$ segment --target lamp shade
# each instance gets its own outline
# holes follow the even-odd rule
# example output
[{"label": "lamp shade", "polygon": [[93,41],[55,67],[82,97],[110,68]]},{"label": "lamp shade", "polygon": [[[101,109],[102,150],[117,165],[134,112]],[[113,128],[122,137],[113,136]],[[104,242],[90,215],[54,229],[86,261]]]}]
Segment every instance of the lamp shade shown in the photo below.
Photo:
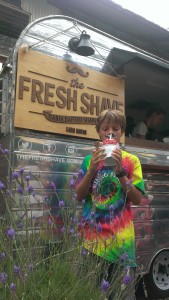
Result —
[{"label": "lamp shade", "polygon": [[76,49],[76,53],[83,56],[90,56],[94,54],[94,52],[95,52],[90,40],[90,35],[89,35],[85,33],[87,32],[83,31],[80,37],[80,40],[78,44]]},{"label": "lamp shade", "polygon": [[95,51],[91,43],[90,39],[90,35],[89,35],[85,33],[87,32],[83,31],[79,39],[75,37],[71,38],[68,45],[71,51],[72,51],[79,55],[84,56],[89,56],[93,55]]}]

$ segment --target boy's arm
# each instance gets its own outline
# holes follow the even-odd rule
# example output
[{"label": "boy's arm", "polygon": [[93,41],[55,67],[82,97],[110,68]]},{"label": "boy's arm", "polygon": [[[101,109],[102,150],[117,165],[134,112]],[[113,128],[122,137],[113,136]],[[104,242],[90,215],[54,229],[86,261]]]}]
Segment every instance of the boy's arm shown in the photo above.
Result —
[{"label": "boy's arm", "polygon": [[104,160],[106,155],[105,155],[103,150],[102,149],[98,149],[93,151],[90,163],[89,169],[85,171],[87,172],[86,173],[83,178],[80,182],[75,188],[76,193],[77,195],[77,199],[78,201],[82,201],[86,196],[89,190],[92,180],[94,177],[97,171],[99,165],[102,160]]},{"label": "boy's arm", "polygon": [[[121,150],[117,149],[113,151],[113,156],[117,163],[117,165],[115,171],[117,177],[118,177],[123,189],[127,194],[127,198],[135,205],[139,205],[141,201],[142,195],[144,192],[144,188],[143,190],[136,187],[137,183],[142,182],[142,170],[141,165],[139,160],[135,155],[134,164],[134,168],[132,174],[132,178],[128,178],[125,172],[123,174],[122,169],[122,155]],[[132,188],[130,189],[129,190],[130,180],[132,180]]]},{"label": "boy's arm", "polygon": [[128,184],[129,182],[129,178],[128,180],[127,176],[122,176],[124,177],[119,178],[119,180],[122,186],[124,191],[127,193],[127,197],[129,200],[130,201],[135,205],[139,205],[141,201],[142,196],[142,192],[137,188],[133,185],[132,184],[132,188],[129,190]]}]

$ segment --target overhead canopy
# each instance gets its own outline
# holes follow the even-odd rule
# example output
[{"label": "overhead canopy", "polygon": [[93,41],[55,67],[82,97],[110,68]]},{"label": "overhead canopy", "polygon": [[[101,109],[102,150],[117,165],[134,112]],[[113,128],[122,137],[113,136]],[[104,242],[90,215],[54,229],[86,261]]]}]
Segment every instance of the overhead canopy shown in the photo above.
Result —
[{"label": "overhead canopy", "polygon": [[4,36],[12,37],[13,39],[17,39],[22,31],[28,24],[30,15],[26,12],[17,7],[6,3],[0,2],[0,34]]},{"label": "overhead canopy", "polygon": [[128,10],[123,8],[119,5],[115,3],[110,0],[94,0],[90,1],[78,0],[71,0],[71,6],[70,4],[70,0],[48,0],[48,2],[62,9],[64,14],[69,15],[76,18],[97,28],[106,32],[107,33],[120,39],[131,45],[133,45],[137,48],[145,51],[157,57],[162,60],[169,62],[169,32],[165,29]]}]

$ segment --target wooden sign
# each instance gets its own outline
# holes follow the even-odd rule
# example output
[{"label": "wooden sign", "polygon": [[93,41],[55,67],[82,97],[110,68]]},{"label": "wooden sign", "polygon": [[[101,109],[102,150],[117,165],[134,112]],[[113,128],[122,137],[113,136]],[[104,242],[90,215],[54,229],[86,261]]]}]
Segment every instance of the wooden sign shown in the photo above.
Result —
[{"label": "wooden sign", "polygon": [[97,117],[104,109],[117,109],[124,112],[124,81],[114,77],[61,60],[40,53],[32,50],[25,52],[20,47],[18,54],[17,80],[14,125],[16,127],[61,134],[89,138],[94,139],[98,139],[95,127]]}]

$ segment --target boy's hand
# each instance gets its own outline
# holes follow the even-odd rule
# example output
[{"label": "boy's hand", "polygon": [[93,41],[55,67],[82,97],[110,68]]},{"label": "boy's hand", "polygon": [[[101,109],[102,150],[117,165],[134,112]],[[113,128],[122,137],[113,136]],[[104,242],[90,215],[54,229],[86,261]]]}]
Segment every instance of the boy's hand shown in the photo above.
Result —
[{"label": "boy's hand", "polygon": [[116,162],[116,167],[114,169],[115,173],[118,174],[121,172],[122,168],[122,153],[121,149],[115,149],[114,151],[113,149],[112,156],[113,158]]},{"label": "boy's hand", "polygon": [[93,174],[94,173],[96,172],[99,165],[101,161],[103,161],[105,159],[106,155],[104,151],[104,149],[99,148],[95,150],[93,150],[92,155],[91,161],[90,165],[89,172]]}]

